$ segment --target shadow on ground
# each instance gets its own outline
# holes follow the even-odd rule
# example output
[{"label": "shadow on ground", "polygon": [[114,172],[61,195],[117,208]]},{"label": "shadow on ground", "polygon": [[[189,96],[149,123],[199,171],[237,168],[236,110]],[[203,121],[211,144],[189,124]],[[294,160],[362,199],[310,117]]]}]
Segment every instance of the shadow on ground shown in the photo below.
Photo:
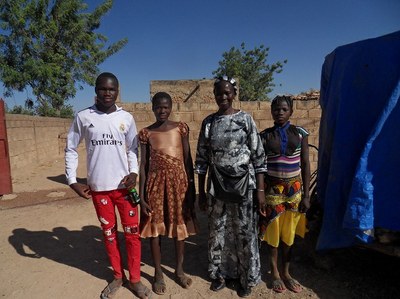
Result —
[{"label": "shadow on ground", "polygon": [[[52,181],[66,185],[68,185],[66,179],[65,174],[59,174],[61,175],[53,176],[48,176],[47,179]],[[77,181],[78,183],[87,184],[87,182],[86,178],[77,178]]]},{"label": "shadow on ground", "polygon": [[8,238],[9,242],[15,249],[17,253],[28,258],[46,258],[81,270],[102,280],[110,279],[112,272],[108,267],[108,261],[102,240],[102,232],[100,228],[95,226],[90,225],[82,227],[82,230],[71,231],[64,227],[56,227],[51,231],[31,231],[25,228],[18,228],[13,230],[12,235]]}]

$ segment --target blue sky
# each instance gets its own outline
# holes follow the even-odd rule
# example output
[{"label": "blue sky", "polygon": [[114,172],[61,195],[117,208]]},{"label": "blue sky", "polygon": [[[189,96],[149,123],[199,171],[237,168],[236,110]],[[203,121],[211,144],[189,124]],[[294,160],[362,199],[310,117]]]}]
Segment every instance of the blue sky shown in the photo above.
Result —
[{"label": "blue sky", "polygon": [[[286,93],[296,94],[313,88],[319,89],[321,67],[325,56],[338,46],[400,30],[400,0],[246,0],[204,0],[200,1],[180,0],[115,0],[113,8],[104,17],[98,32],[105,34],[111,43],[125,37],[129,40],[127,46],[100,65],[100,70],[113,72],[119,77],[121,88],[121,97],[124,102],[148,102],[150,97],[149,85],[151,80],[170,80],[212,78],[212,71],[216,70],[224,52],[245,42],[247,50],[262,44],[270,48],[268,62],[288,60],[281,73],[275,76],[276,89],[269,96]],[[93,104],[94,90],[92,86],[84,85],[84,90],[78,92],[75,98],[69,101],[76,111]],[[34,97],[27,91],[6,99],[6,103],[10,107],[23,104],[27,96]],[[89,12],[102,1],[88,0]]]}]

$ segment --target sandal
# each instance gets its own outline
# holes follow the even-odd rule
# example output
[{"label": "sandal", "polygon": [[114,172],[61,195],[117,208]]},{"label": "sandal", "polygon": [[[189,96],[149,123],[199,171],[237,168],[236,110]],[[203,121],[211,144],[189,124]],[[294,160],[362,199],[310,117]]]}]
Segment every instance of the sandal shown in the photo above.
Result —
[{"label": "sandal", "polygon": [[239,289],[237,293],[239,297],[243,297],[242,298],[250,296],[252,291],[250,287],[239,287]]},{"label": "sandal", "polygon": [[108,299],[113,297],[123,284],[123,280],[122,278],[120,279],[115,279],[106,286],[101,293],[100,298],[103,299]]},{"label": "sandal", "polygon": [[157,294],[158,295],[164,295],[166,291],[166,284],[163,278],[158,278],[154,277],[154,282],[153,280],[152,288],[153,292]]},{"label": "sandal", "polygon": [[225,279],[221,278],[216,278],[218,279],[213,279],[211,283],[210,289],[215,292],[219,291],[226,287],[226,283]]},{"label": "sandal", "polygon": [[284,280],[284,283],[288,289],[295,293],[298,293],[302,291],[302,288],[300,283],[294,279],[293,278],[289,278],[291,279]]},{"label": "sandal", "polygon": [[278,292],[276,293],[281,293],[285,291],[286,290],[284,282],[283,283],[282,279],[275,279],[272,283],[272,287],[273,291]]},{"label": "sandal", "polygon": [[191,278],[184,274],[180,275],[175,274],[175,279],[176,283],[182,287],[183,288],[189,288],[192,284],[193,282]]},{"label": "sandal", "polygon": [[144,285],[143,285],[140,281],[136,283],[128,282],[128,287],[131,292],[136,296],[141,299],[151,299],[153,294],[151,290]]}]

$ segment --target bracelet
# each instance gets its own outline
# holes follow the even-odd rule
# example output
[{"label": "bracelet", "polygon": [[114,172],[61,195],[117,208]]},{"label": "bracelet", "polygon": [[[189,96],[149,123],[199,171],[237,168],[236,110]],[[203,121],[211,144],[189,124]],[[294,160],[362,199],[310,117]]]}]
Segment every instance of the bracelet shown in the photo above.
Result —
[{"label": "bracelet", "polygon": [[262,189],[256,189],[257,191],[264,192],[266,190]]}]

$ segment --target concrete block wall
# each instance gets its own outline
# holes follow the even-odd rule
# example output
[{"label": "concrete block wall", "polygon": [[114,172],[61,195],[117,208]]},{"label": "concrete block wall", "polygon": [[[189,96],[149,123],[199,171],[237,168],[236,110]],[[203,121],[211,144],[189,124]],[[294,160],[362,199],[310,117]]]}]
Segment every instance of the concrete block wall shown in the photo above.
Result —
[{"label": "concrete block wall", "polygon": [[[214,79],[201,79],[199,80],[154,80],[150,82],[150,96],[152,97],[156,92],[163,91],[170,94],[174,103],[172,119],[184,121],[188,124],[191,130],[190,139],[192,154],[194,155],[197,144],[197,139],[201,123],[204,118],[216,110],[216,106],[213,94],[213,89]],[[319,125],[321,114],[319,103],[319,91],[309,91],[309,92],[291,96],[294,101],[294,113],[290,120],[294,124],[302,126],[310,132],[309,143],[318,147]],[[253,117],[260,131],[273,125],[270,109],[270,102],[237,102],[233,102],[235,107],[250,113]],[[130,103],[129,107],[124,105],[134,116],[137,123],[138,129],[145,127],[152,123],[154,119],[151,109],[151,103],[138,105]],[[310,154],[311,170],[317,169],[317,161],[318,155],[316,149],[310,148]],[[238,81],[238,94],[240,91],[240,81]]]},{"label": "concrete block wall", "polygon": [[71,124],[72,120],[66,119],[46,117],[29,116],[25,115],[6,114],[6,123],[10,158],[11,174],[13,170],[24,168],[29,165],[39,165],[63,156],[65,144],[65,142],[61,149],[60,136],[68,130]]},{"label": "concrete block wall", "polygon": [[[63,158],[66,136],[72,121],[68,119],[6,114],[6,122],[10,156],[11,174],[14,170],[29,166],[40,165],[44,163]],[[172,120],[186,122],[190,128],[190,143],[193,159],[195,156],[197,142],[202,120],[208,115],[216,111],[216,102],[197,102],[173,103]],[[309,143],[318,146],[319,126],[321,111],[318,102],[318,96],[306,97],[294,97],[294,113],[291,119],[292,123],[303,126],[310,132]],[[243,102],[235,101],[234,107],[246,111],[252,115],[260,131],[273,125],[269,102]],[[151,103],[118,103],[134,116],[138,130],[150,125],[155,119],[151,107]],[[317,152],[310,148],[310,158],[312,171],[317,168]],[[84,145],[81,146],[80,152],[84,150]]]},{"label": "concrete block wall", "polygon": [[213,87],[214,79],[200,79],[198,80],[152,80],[150,83],[150,98],[154,97],[154,94],[161,91],[166,92],[171,95],[172,99],[174,103],[189,102],[195,103],[214,102]]},{"label": "concrete block wall", "polygon": [[[185,103],[174,103],[172,113],[170,119],[176,121],[182,121],[187,123],[190,129],[190,145],[193,158],[195,157],[198,136],[203,119],[208,115],[216,111],[217,107],[215,103],[206,103],[189,102]],[[293,124],[302,126],[310,132],[309,143],[318,146],[319,124],[321,113],[317,95],[309,98],[305,97],[294,97],[294,112],[291,118]],[[266,128],[273,126],[273,122],[270,110],[270,102],[243,102],[235,101],[233,107],[246,111],[252,115],[260,132]],[[156,120],[151,109],[151,103],[121,103],[124,109],[131,113],[135,120],[138,130],[150,125]],[[311,169],[314,170],[317,168],[318,155],[316,150],[310,148],[310,155]]]}]

